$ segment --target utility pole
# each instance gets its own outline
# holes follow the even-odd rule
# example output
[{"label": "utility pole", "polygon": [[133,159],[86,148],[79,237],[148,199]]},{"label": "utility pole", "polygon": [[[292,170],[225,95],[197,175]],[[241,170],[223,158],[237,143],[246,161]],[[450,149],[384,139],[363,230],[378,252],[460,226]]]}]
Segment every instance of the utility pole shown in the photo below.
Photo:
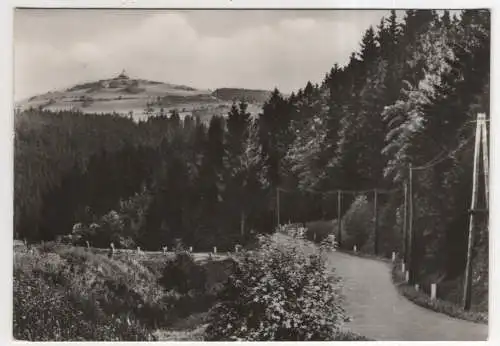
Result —
[{"label": "utility pole", "polygon": [[338,190],[337,214],[338,228],[337,242],[339,247],[341,246],[342,238],[342,217],[341,213],[342,201],[342,191],[340,190]]},{"label": "utility pole", "polygon": [[486,203],[485,205],[488,210],[489,206],[489,159],[488,140],[488,136],[486,122],[486,114],[478,114],[482,116],[482,129],[481,134],[482,142],[483,164],[483,171],[485,186],[485,197]]},{"label": "utility pole", "polygon": [[378,196],[377,189],[374,189],[374,254],[377,255],[378,255],[378,209],[377,202]]},{"label": "utility pole", "polygon": [[409,278],[409,283],[413,285],[416,283],[415,262],[415,233],[413,229],[413,174],[412,165],[410,162],[409,167],[409,198],[408,196],[409,208],[408,236],[409,242],[408,246]]},{"label": "utility pole", "polygon": [[244,237],[245,231],[245,212],[243,209],[240,213],[240,233],[241,237]]},{"label": "utility pole", "polygon": [[407,258],[407,208],[408,190],[407,192],[408,185],[406,181],[404,183],[404,199],[403,220],[403,241],[402,245],[403,261],[406,265],[408,259]]},{"label": "utility pole", "polygon": [[276,210],[277,216],[277,225],[279,228],[280,224],[280,200],[279,187],[276,188],[277,208],[277,212]]},{"label": "utility pole", "polygon": [[463,306],[464,310],[469,310],[471,305],[472,275],[472,254],[475,236],[476,216],[477,209],[478,191],[479,160],[482,128],[485,118],[485,114],[478,114],[478,117],[476,125],[475,142],[473,168],[473,179],[472,194],[471,207],[469,211],[470,215],[468,238],[467,258],[465,274],[463,297]]}]

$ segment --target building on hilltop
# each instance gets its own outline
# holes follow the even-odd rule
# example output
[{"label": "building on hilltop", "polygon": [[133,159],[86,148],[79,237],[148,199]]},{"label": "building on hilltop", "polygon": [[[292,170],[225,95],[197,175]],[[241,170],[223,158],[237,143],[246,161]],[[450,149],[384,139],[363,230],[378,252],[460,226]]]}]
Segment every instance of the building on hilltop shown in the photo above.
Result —
[{"label": "building on hilltop", "polygon": [[118,79],[129,79],[129,77],[126,73],[125,69],[124,68],[117,78]]}]

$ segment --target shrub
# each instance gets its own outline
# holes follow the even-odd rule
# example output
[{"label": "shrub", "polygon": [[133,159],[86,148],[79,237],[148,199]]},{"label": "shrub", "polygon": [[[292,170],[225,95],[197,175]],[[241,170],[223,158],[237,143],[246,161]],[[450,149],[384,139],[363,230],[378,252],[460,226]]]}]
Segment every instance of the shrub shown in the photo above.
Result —
[{"label": "shrub", "polygon": [[332,234],[334,225],[332,221],[319,220],[321,221],[316,221],[306,223],[307,231],[307,239],[320,243],[327,237]]},{"label": "shrub", "polygon": [[27,340],[148,340],[150,330],[160,323],[165,322],[169,315],[169,307],[174,304],[176,297],[166,292],[157,284],[156,279],[147,269],[134,261],[126,259],[119,261],[89,252],[80,248],[48,246],[35,252],[15,252],[14,267],[14,334],[16,338]]},{"label": "shrub", "polygon": [[128,321],[123,318],[114,318],[90,307],[83,302],[69,295],[67,291],[55,288],[43,280],[38,280],[33,277],[21,277],[18,272],[14,280],[14,305],[13,328],[14,337],[18,340],[37,341],[52,341],[103,340],[116,341],[123,340],[152,341],[153,337],[144,326],[140,325],[137,321]]},{"label": "shrub", "polygon": [[196,263],[190,253],[179,251],[174,258],[166,262],[160,275],[159,283],[169,292],[174,292],[178,294],[176,301],[171,305],[169,311],[172,316],[169,322],[174,322],[193,313],[204,312],[208,311],[214,303],[218,293],[221,291],[221,287],[233,270],[233,260],[228,259],[223,261],[209,261],[203,264]]},{"label": "shrub", "polygon": [[151,340],[153,330],[167,327],[193,312],[207,312],[213,304],[222,282],[226,281],[233,268],[233,260],[214,261],[201,265],[195,262],[188,253],[179,253],[174,260],[166,261],[165,254],[139,256],[126,252],[119,253],[111,258],[97,253],[95,249],[88,249],[48,242],[28,249],[24,247],[16,249],[14,254],[14,336],[18,339],[34,341],[64,341],[81,340],[104,341],[121,340],[126,341]]},{"label": "shrub", "polygon": [[112,210],[100,218],[99,224],[93,223],[89,225],[85,225],[81,223],[75,225],[72,232],[68,237],[74,245],[85,245],[87,240],[94,247],[105,248],[109,248],[111,242],[115,247],[122,248],[133,248],[137,245],[134,239],[135,234],[130,230],[131,226],[129,225],[130,221],[128,217],[122,213]]},{"label": "shrub", "polygon": [[347,317],[341,304],[340,285],[338,279],[327,273],[324,262],[316,248],[309,243],[299,238],[294,238],[281,234],[260,238],[260,247],[255,251],[244,252],[238,260],[235,273],[231,275],[220,295],[220,303],[216,304],[209,314],[209,323],[205,335],[206,340],[246,340],[250,341],[265,340],[288,340],[292,341],[313,340],[334,340],[340,335],[342,326]]},{"label": "shrub", "polygon": [[163,274],[159,281],[161,285],[168,290],[173,289],[182,294],[187,293],[192,290],[200,291],[204,292],[205,280],[205,273],[203,269],[195,263],[193,258],[188,252],[178,252],[173,259],[168,261],[164,267]]},{"label": "shrub", "polygon": [[[345,214],[342,220],[342,248],[352,249],[355,244],[359,250],[368,248],[368,252],[371,252],[373,245],[373,239],[371,239],[373,227],[373,205],[368,200],[366,196],[358,196]],[[337,234],[338,225],[336,225],[335,234]]]}]

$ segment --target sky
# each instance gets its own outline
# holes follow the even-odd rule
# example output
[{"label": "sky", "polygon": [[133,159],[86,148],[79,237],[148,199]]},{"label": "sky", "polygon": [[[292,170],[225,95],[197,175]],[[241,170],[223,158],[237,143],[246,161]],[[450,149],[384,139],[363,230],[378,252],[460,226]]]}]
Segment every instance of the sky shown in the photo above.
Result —
[{"label": "sky", "polygon": [[201,88],[236,87],[267,89],[277,87],[286,94],[304,86],[308,80],[319,83],[335,63],[345,64],[353,51],[357,51],[363,34],[370,25],[375,27],[388,12],[384,10],[187,10],[181,11],[149,10],[31,9],[16,9],[14,17],[14,91],[16,100],[74,85],[81,82],[112,78],[125,69],[131,78],[141,78]]}]

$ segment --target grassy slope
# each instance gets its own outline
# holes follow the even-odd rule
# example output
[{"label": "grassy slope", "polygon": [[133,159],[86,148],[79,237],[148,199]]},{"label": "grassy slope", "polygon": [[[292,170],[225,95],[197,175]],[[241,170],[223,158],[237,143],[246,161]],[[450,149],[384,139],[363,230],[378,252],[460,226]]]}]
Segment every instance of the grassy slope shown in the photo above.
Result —
[{"label": "grassy slope", "polygon": [[67,246],[36,246],[32,252],[21,245],[17,245],[14,250],[14,335],[17,339],[30,340],[147,340],[153,338],[153,333],[159,329],[165,333],[182,320],[178,318],[182,314],[186,317],[204,312],[205,307],[200,302],[211,302],[219,284],[228,276],[224,272],[227,267],[220,267],[221,261],[208,261],[200,259],[207,277],[204,292],[194,291],[180,293],[173,289],[163,287],[160,280],[167,262],[167,256],[127,253],[112,258],[86,249]]}]

